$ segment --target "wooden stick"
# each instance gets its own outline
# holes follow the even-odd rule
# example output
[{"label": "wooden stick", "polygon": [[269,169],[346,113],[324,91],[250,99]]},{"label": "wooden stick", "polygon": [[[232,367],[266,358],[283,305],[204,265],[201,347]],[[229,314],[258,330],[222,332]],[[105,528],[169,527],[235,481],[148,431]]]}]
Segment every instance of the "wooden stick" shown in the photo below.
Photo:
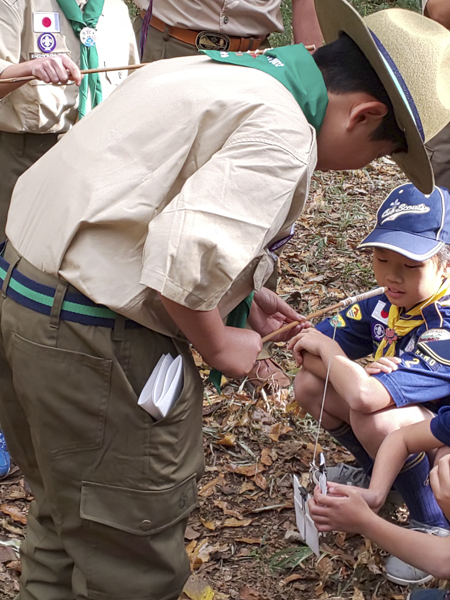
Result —
[{"label": "wooden stick", "polygon": [[[140,64],[123,66],[119,67],[100,68],[92,69],[81,70],[81,74],[85,74],[105,72],[124,70],[132,70],[140,68],[151,63],[142,63]],[[23,77],[19,77],[6,79],[0,79],[0,83],[7,83],[26,82],[38,79],[37,77],[33,76],[27,76]],[[58,83],[54,85],[59,85]]]},{"label": "wooden stick", "polygon": [[[132,70],[140,68],[147,65],[152,63],[141,63],[141,64],[121,66],[117,67],[97,68],[93,69],[81,70],[81,74],[99,73],[115,71],[124,70]],[[34,76],[25,76],[23,77],[19,77],[3,79],[0,78],[0,83],[12,83],[27,82],[39,79]],[[315,45],[309,45],[304,47],[311,52],[315,50]],[[59,83],[53,85],[60,85]]]},{"label": "wooden stick", "polygon": [[[306,316],[304,320],[310,320],[321,316],[338,308],[345,308],[345,307],[360,301],[370,298],[374,296],[383,294],[387,288],[385,287],[379,287],[371,291],[347,298],[337,303],[320,310],[318,310]],[[294,321],[274,331],[262,338],[262,342],[264,343],[281,333],[292,328],[300,323],[300,321]]]}]

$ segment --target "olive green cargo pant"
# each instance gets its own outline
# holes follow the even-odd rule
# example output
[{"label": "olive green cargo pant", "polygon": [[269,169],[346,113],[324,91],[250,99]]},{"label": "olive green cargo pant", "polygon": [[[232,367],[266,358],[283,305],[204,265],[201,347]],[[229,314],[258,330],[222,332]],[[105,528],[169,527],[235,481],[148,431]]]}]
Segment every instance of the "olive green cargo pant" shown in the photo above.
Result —
[{"label": "olive green cargo pant", "polygon": [[[68,322],[59,318],[59,301],[55,301],[51,317],[24,307],[8,297],[0,297],[0,417],[11,454],[21,469],[35,497],[29,513],[26,539],[22,545],[22,568],[20,600],[176,600],[190,572],[184,546],[184,531],[188,515],[196,504],[196,481],[203,469],[202,436],[202,384],[187,346],[145,328],[127,328],[122,317],[117,318],[115,329]],[[178,400],[166,418],[156,422],[137,404],[138,395],[162,353],[182,354],[184,363],[184,387]],[[54,288],[62,282],[37,270],[22,258],[16,268],[27,277]],[[17,257],[14,250],[8,245],[4,256],[10,264]]]}]

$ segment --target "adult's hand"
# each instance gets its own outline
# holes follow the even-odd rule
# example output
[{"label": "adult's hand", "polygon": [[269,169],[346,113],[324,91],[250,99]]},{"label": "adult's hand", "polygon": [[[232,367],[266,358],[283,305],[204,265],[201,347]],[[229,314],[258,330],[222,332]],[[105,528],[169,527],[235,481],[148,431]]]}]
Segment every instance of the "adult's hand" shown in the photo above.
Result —
[{"label": "adult's hand", "polygon": [[255,293],[250,312],[248,323],[253,330],[257,332],[263,337],[289,323],[296,321],[301,321],[301,324],[294,326],[286,331],[273,338],[273,341],[286,341],[290,339],[305,327],[309,327],[310,323],[306,321],[304,317],[298,313],[281,298],[275,293],[267,288],[263,288]]}]

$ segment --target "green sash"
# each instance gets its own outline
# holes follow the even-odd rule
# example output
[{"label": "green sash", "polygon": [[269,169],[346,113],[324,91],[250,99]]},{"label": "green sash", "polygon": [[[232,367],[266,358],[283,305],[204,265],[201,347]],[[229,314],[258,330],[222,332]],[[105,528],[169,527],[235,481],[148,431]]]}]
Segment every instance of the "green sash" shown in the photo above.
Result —
[{"label": "green sash", "polygon": [[[302,44],[265,50],[264,54],[200,50],[212,59],[219,62],[259,69],[273,76],[291,92],[309,123],[319,132],[324,119],[328,103],[327,89],[320,71],[311,55]],[[236,307],[227,318],[227,326],[245,327],[253,298],[253,292]],[[214,369],[210,372],[209,379],[220,394],[221,373]]]},{"label": "green sash", "polygon": [[296,100],[309,123],[319,132],[326,112],[328,101],[327,90],[322,75],[313,58],[302,44],[266,50],[264,54],[260,54],[218,51],[202,51],[215,61],[258,69],[267,73],[275,78],[289,90]]},{"label": "green sash", "polygon": [[[100,16],[101,16],[105,0],[88,0],[83,13],[75,0],[57,0],[64,14],[70,23],[77,38],[80,38],[80,33],[85,27],[96,28]],[[102,101],[102,90],[100,77],[98,73],[93,73],[84,76],[79,89],[79,118],[81,119],[86,113],[87,98],[89,89],[91,97],[91,107],[93,108]],[[80,41],[80,70],[98,68],[99,65],[97,49],[95,45],[88,47]]]}]

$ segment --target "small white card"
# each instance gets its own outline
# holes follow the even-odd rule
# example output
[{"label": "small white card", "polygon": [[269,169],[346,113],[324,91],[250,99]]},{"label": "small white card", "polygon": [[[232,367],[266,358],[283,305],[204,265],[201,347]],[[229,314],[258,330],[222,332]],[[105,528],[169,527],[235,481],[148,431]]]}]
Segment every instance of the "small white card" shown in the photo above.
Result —
[{"label": "small white card", "polygon": [[308,545],[318,558],[320,557],[319,540],[319,533],[309,513],[308,501],[311,496],[306,491],[300,484],[298,478],[294,475],[293,479],[294,495],[294,503],[296,519],[296,523],[302,540]]},{"label": "small white card", "polygon": [[169,354],[161,356],[144,387],[138,399],[138,405],[151,415],[155,420],[159,420],[165,417],[169,412],[176,402],[181,392],[183,385],[183,363],[182,358],[179,354],[175,359]]}]

